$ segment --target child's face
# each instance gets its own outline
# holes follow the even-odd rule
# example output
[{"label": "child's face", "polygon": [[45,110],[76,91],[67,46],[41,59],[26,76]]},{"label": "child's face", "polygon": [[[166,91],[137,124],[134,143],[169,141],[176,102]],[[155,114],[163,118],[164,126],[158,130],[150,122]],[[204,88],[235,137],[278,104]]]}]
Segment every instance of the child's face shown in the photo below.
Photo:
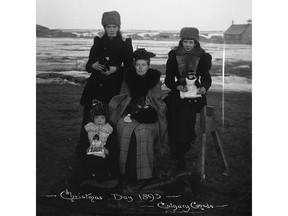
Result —
[{"label": "child's face", "polygon": [[112,25],[107,25],[105,26],[105,30],[107,33],[108,37],[114,37],[116,36],[118,31],[119,31],[119,27],[117,25],[111,24]]},{"label": "child's face", "polygon": [[194,40],[192,39],[184,39],[183,42],[183,46],[186,51],[189,51],[193,49],[195,45],[196,45]]},{"label": "child's face", "polygon": [[102,125],[106,123],[106,117],[103,115],[97,115],[99,116],[95,116],[94,119],[94,124],[98,125]]}]

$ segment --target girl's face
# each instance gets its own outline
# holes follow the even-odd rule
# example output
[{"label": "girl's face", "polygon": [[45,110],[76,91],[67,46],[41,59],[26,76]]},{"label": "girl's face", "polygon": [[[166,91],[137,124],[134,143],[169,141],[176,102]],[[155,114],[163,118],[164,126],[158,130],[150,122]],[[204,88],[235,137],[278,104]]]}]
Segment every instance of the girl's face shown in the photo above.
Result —
[{"label": "girl's face", "polygon": [[138,75],[143,76],[146,74],[148,69],[149,69],[149,65],[147,61],[148,60],[139,59],[137,60],[136,60],[135,64],[136,72]]},{"label": "girl's face", "polygon": [[116,36],[118,31],[119,31],[119,29],[118,25],[110,24],[112,25],[107,25],[105,26],[105,30],[109,38],[110,37],[114,37]]},{"label": "girl's face", "polygon": [[99,116],[95,116],[94,119],[94,124],[97,125],[104,125],[106,122],[106,117],[103,115],[97,115]]},{"label": "girl's face", "polygon": [[186,51],[191,51],[195,46],[196,45],[194,40],[192,39],[184,39],[183,42],[183,46]]}]

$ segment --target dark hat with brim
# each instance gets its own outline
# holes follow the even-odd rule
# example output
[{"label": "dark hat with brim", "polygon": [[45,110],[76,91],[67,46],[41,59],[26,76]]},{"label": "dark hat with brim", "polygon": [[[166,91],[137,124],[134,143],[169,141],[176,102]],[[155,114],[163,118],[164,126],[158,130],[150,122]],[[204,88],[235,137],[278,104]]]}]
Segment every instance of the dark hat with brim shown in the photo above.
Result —
[{"label": "dark hat with brim", "polygon": [[149,59],[156,56],[154,53],[146,51],[144,48],[139,48],[141,49],[137,49],[133,54],[133,57],[135,60],[140,59]]}]

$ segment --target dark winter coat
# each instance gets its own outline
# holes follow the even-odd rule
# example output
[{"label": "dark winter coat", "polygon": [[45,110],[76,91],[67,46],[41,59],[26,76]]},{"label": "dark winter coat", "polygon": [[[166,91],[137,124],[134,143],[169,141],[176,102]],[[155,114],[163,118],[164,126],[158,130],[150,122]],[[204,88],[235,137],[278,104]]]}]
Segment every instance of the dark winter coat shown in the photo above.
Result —
[{"label": "dark winter coat", "polygon": [[[179,47],[172,50],[168,53],[168,59],[166,65],[166,70],[165,85],[172,91],[168,94],[173,94],[176,98],[180,98],[180,94],[178,90],[176,89],[178,85],[183,85],[183,83],[181,79],[180,78],[181,76],[179,71],[178,64],[176,57],[176,52]],[[199,80],[201,84],[200,86],[205,88],[207,92],[211,85],[212,80],[209,71],[211,68],[211,59],[212,59],[211,55],[200,48],[198,48],[200,52],[202,52],[200,59],[198,63],[196,71],[196,75]],[[202,94],[202,105],[206,104],[206,96]]]},{"label": "dark winter coat", "polygon": [[[167,118],[168,124],[169,144],[172,151],[181,156],[190,149],[191,143],[196,137],[195,129],[196,115],[206,103],[206,95],[204,95],[200,98],[187,98],[181,99],[179,90],[177,90],[177,86],[181,85],[185,86],[185,79],[183,79],[187,73],[189,67],[193,69],[199,82],[200,86],[205,88],[207,92],[211,85],[211,76],[209,72],[211,65],[211,55],[200,48],[197,48],[188,54],[184,52],[182,47],[177,47],[169,52],[166,67],[165,85],[172,90],[167,95],[164,100],[167,105]],[[181,66],[177,65],[180,61]],[[187,61],[193,59],[190,63]],[[181,57],[179,53],[183,55]],[[194,53],[196,57],[194,58]],[[180,48],[180,52],[178,52]]]},{"label": "dark winter coat", "polygon": [[[96,99],[108,104],[111,98],[119,93],[120,88],[123,81],[123,70],[133,66],[133,60],[132,56],[133,50],[131,38],[127,38],[126,41],[119,37],[109,38],[106,36],[101,37],[96,36],[94,39],[94,43],[90,50],[89,59],[86,65],[86,71],[92,75],[88,79],[81,98],[80,104],[86,106],[91,106],[92,99]],[[93,64],[103,57],[109,57],[109,66],[117,66],[117,71],[109,76],[103,74],[99,71],[92,68]],[[122,66],[124,62],[124,69]]]}]

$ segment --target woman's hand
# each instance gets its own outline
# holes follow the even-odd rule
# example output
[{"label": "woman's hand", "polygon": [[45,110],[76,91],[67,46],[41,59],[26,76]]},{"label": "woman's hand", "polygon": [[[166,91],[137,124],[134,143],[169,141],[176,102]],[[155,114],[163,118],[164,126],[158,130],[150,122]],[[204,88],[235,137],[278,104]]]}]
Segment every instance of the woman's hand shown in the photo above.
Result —
[{"label": "woman's hand", "polygon": [[104,72],[102,72],[102,74],[107,75],[107,76],[116,72],[117,71],[117,67],[115,66],[111,66],[109,67],[110,69]]},{"label": "woman's hand", "polygon": [[182,92],[187,92],[188,91],[187,87],[182,85],[179,85],[175,88],[178,88],[176,89]]},{"label": "woman's hand", "polygon": [[206,93],[206,89],[204,87],[200,87],[202,88],[199,88],[197,94],[201,94],[202,95]]},{"label": "woman's hand", "polygon": [[100,64],[98,60],[97,63],[96,61],[93,65],[92,63],[92,68],[96,70],[102,71],[105,67],[105,66]]}]

